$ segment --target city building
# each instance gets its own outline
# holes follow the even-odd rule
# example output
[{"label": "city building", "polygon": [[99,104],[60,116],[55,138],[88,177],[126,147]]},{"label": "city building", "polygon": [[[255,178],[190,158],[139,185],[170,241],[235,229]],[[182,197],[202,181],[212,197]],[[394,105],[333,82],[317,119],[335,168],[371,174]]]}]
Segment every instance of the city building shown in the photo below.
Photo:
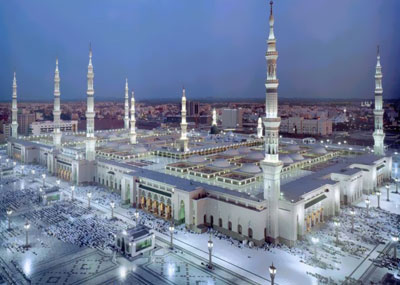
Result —
[{"label": "city building", "polygon": [[18,133],[22,135],[28,135],[30,130],[30,126],[34,121],[35,123],[35,114],[22,112],[18,114],[18,127],[19,125]]},{"label": "city building", "polygon": [[239,109],[224,109],[222,110],[221,121],[222,128],[227,129],[232,129],[241,128],[243,124],[243,111],[240,107]]},{"label": "city building", "polygon": [[[51,121],[37,121],[39,122],[34,122],[30,124],[30,133],[33,135],[40,135],[53,133],[55,128],[55,122]],[[61,132],[77,132],[78,130],[78,121],[74,120],[70,121],[60,121],[58,124]]]},{"label": "city building", "polygon": [[297,134],[306,135],[323,136],[327,136],[332,134],[332,119],[321,118],[311,119],[306,119],[302,117],[288,117],[281,120],[280,130],[282,133]]}]

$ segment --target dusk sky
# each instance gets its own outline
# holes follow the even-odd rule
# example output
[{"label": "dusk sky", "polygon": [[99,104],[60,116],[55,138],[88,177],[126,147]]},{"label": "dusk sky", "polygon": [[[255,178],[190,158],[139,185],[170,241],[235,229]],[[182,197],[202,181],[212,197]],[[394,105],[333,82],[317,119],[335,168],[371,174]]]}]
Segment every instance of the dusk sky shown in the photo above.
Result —
[{"label": "dusk sky", "polygon": [[[114,99],[123,99],[125,78],[128,77],[130,88],[134,88],[137,100],[164,98],[179,99],[182,85],[186,86],[188,99],[222,99],[265,98],[266,63],[265,58],[269,8],[266,0],[94,0],[43,0],[39,1],[23,0],[4,1],[0,2],[0,101],[11,100],[13,70],[17,72],[18,100],[51,100],[53,96],[53,80],[56,56],[59,58],[61,82],[61,100],[85,100],[89,42],[92,41],[95,78],[95,100]],[[276,0],[274,5],[275,31],[279,56],[278,60],[279,96],[283,98],[358,98],[373,99],[376,56],[376,45],[381,44],[381,60],[383,67],[384,98],[400,98],[400,0]]]}]

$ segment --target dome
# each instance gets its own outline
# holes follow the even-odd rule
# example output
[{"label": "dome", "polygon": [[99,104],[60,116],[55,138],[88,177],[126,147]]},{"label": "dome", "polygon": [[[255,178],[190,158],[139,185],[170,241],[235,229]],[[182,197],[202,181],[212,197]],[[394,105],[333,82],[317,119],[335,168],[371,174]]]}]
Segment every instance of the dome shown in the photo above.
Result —
[{"label": "dome", "polygon": [[260,167],[254,164],[250,163],[249,164],[245,164],[244,166],[239,169],[242,172],[254,174],[261,173],[261,171]]},{"label": "dome", "polygon": [[187,159],[187,162],[192,163],[203,163],[205,160],[205,158],[201,156],[197,155],[193,156],[192,156]]},{"label": "dome", "polygon": [[290,157],[295,161],[299,161],[304,160],[304,158],[301,154],[295,153],[293,154],[291,154]]},{"label": "dome", "polygon": [[292,158],[288,155],[283,155],[278,158],[285,164],[290,164],[294,162]]},{"label": "dome", "polygon": [[219,134],[220,131],[219,131],[218,127],[214,125],[214,126],[211,127],[210,134]]},{"label": "dome", "polygon": [[226,160],[224,159],[217,159],[211,164],[213,167],[224,168],[230,167],[230,163]]},{"label": "dome", "polygon": [[312,153],[317,154],[322,154],[320,155],[325,154],[327,153],[327,150],[323,147],[316,147],[312,149]]},{"label": "dome", "polygon": [[255,152],[257,151],[250,153],[246,158],[254,160],[263,160],[264,158],[264,154],[261,152]]},{"label": "dome", "polygon": [[223,154],[229,156],[235,156],[239,155],[239,151],[235,149],[228,149],[230,150],[226,150]]},{"label": "dome", "polygon": [[239,153],[242,154],[247,154],[251,152],[251,150],[247,147],[240,147],[238,150]]},{"label": "dome", "polygon": [[300,149],[300,147],[296,144],[291,144],[293,145],[290,145],[286,148],[290,151],[299,151]]},{"label": "dome", "polygon": [[119,150],[123,151],[128,150],[132,149],[131,148],[131,145],[127,144],[126,144],[119,146],[118,149]]}]

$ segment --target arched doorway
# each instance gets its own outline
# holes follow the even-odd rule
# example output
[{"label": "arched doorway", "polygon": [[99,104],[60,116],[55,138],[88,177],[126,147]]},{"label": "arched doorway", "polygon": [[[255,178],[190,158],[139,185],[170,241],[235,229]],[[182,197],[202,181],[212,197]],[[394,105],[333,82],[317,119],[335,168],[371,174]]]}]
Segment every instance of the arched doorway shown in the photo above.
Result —
[{"label": "arched doorway", "polygon": [[185,205],[183,200],[181,200],[180,205],[179,216],[178,214],[179,222],[181,223],[185,223]]},{"label": "arched doorway", "polygon": [[232,223],[230,220],[228,223],[228,230],[231,231],[232,231]]},{"label": "arched doorway", "polygon": [[252,228],[249,228],[248,231],[248,236],[249,238],[253,238],[253,232]]},{"label": "arched doorway", "polygon": [[219,218],[219,227],[223,228],[221,227],[223,227],[223,222],[221,218]]},{"label": "arched doorway", "polygon": [[211,214],[210,219],[210,227],[213,228],[213,224],[214,220],[213,222],[213,217]]},{"label": "arched doorway", "polygon": [[203,222],[206,226],[207,222],[207,218],[206,214],[204,214],[203,218]]},{"label": "arched doorway", "polygon": [[242,234],[242,227],[239,223],[238,228],[238,233],[241,234]]}]

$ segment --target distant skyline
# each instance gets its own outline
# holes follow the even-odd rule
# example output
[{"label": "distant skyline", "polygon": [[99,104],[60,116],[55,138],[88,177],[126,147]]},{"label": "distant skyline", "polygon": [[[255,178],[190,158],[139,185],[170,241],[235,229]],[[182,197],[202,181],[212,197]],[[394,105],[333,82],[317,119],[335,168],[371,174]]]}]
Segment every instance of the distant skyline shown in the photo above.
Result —
[{"label": "distant skyline", "polygon": [[[114,1],[98,0],[40,1],[16,0],[0,2],[0,33],[2,40],[0,44],[0,101],[11,100],[13,71],[17,71],[18,97],[21,101],[51,101],[53,97],[55,58],[59,58],[61,82],[61,101],[85,100],[89,42],[92,42],[93,53],[95,100],[123,100],[125,77],[129,80],[129,89],[135,89],[136,100],[167,99],[174,100],[180,98],[182,85],[186,87],[188,100],[207,99],[219,100],[264,99],[265,95],[266,62],[265,55],[268,30],[269,1],[215,0],[190,1],[182,0],[126,0]],[[373,100],[377,43],[381,46],[381,61],[383,68],[383,99],[400,98],[400,19],[397,14],[400,9],[400,1],[396,0],[301,0],[287,1],[275,0],[274,9],[278,57],[279,96],[283,98],[354,99]]]}]

